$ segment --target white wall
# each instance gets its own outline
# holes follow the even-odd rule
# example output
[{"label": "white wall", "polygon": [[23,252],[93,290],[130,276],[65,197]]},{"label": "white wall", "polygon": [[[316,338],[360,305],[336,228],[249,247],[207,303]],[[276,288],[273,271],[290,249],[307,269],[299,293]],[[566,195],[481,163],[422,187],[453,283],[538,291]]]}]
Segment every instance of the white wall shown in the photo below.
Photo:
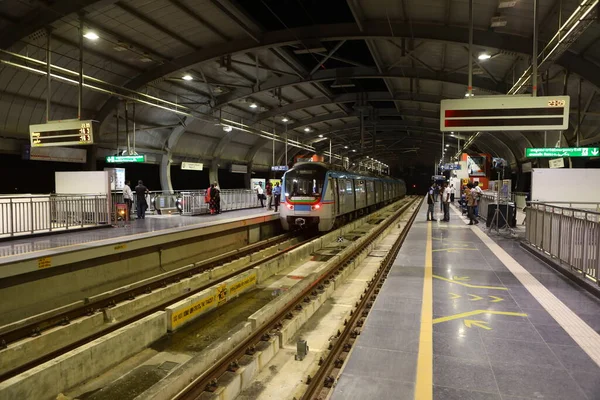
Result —
[{"label": "white wall", "polygon": [[[557,202],[579,202],[600,203],[600,169],[562,169],[534,168],[532,171],[531,200],[550,203]],[[576,208],[578,207],[591,208],[584,205],[580,206],[572,205]]]},{"label": "white wall", "polygon": [[110,194],[110,177],[108,171],[78,171],[76,172],[55,172],[55,190],[56,194]]}]

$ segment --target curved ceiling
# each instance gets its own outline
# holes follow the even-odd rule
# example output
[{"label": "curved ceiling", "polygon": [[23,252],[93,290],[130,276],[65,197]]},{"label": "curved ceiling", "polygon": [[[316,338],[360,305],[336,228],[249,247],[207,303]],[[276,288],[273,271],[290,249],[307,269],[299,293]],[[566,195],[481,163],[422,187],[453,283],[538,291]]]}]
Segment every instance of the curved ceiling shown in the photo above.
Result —
[{"label": "curved ceiling", "polygon": [[[80,23],[84,33],[94,31],[100,39],[83,41],[85,83],[82,114],[102,122],[99,146],[106,152],[114,151],[118,119],[121,134],[124,128],[125,100],[130,100],[127,119],[133,120],[131,102],[138,102],[135,116],[139,148],[156,155],[152,160],[167,162],[188,159],[249,162],[258,167],[269,165],[285,154],[284,137],[320,151],[328,150],[330,138],[334,152],[348,150],[351,157],[376,156],[387,164],[420,162],[429,165],[441,156],[442,140],[439,130],[439,103],[442,99],[463,97],[466,91],[468,63],[468,2],[453,0],[330,0],[326,2],[247,0],[55,0],[26,0],[0,5],[0,137],[26,139],[29,125],[46,120],[45,45],[50,31],[53,72],[50,119],[74,118],[77,114],[77,88],[72,81],[79,67]],[[498,9],[496,2],[474,5],[474,96],[505,94],[528,67],[532,51],[532,4],[518,1],[514,8]],[[581,145],[600,141],[600,131],[596,128],[600,111],[596,93],[600,87],[600,26],[592,23],[540,77],[540,95],[570,94],[572,109],[570,129],[561,136],[562,143],[575,144],[577,136]],[[523,147],[550,145],[541,133],[501,132],[480,135],[474,148],[506,158],[516,167],[523,160]],[[541,49],[555,34],[559,21],[574,12],[580,0],[539,0]],[[225,133],[219,120],[250,127]],[[490,27],[493,16],[505,17],[505,27]],[[456,138],[445,137],[450,150],[457,149]],[[361,148],[360,118],[366,126]],[[482,51],[492,56],[486,61],[477,60]]]}]

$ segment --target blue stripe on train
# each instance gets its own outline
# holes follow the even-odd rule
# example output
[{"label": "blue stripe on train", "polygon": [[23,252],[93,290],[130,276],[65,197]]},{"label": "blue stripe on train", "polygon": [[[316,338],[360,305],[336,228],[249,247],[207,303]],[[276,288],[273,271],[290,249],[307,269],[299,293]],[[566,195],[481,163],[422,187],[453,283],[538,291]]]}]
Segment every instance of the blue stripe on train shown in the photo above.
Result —
[{"label": "blue stripe on train", "polygon": [[297,211],[311,211],[311,205],[294,205],[294,210]]}]

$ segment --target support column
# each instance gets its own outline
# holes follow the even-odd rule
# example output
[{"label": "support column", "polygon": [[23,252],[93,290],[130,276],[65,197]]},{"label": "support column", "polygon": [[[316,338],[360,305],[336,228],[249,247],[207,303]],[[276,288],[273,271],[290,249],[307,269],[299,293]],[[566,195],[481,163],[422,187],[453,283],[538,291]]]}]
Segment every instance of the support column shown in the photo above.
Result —
[{"label": "support column", "polygon": [[209,183],[213,184],[211,183],[217,182],[218,185],[218,171],[219,159],[216,158],[212,160],[211,165],[209,171]]},{"label": "support column", "polygon": [[160,176],[161,190],[171,192],[173,192],[173,188],[172,186],[170,173],[171,163],[171,153],[169,150],[167,153],[162,155],[160,166]]}]

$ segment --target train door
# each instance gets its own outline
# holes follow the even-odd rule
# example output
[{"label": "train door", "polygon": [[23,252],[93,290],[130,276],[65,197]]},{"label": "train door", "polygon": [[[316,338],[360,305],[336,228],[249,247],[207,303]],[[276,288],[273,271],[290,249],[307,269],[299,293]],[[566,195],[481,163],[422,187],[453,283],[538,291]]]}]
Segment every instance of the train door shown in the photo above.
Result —
[{"label": "train door", "polygon": [[344,179],[338,179],[338,198],[339,202],[338,211],[338,215],[345,213],[346,203],[346,196],[345,194],[346,184]]},{"label": "train door", "polygon": [[334,178],[330,178],[330,181],[332,185],[330,185],[333,194],[334,200],[334,215],[339,215],[340,213],[340,202],[338,188],[338,179]]}]

